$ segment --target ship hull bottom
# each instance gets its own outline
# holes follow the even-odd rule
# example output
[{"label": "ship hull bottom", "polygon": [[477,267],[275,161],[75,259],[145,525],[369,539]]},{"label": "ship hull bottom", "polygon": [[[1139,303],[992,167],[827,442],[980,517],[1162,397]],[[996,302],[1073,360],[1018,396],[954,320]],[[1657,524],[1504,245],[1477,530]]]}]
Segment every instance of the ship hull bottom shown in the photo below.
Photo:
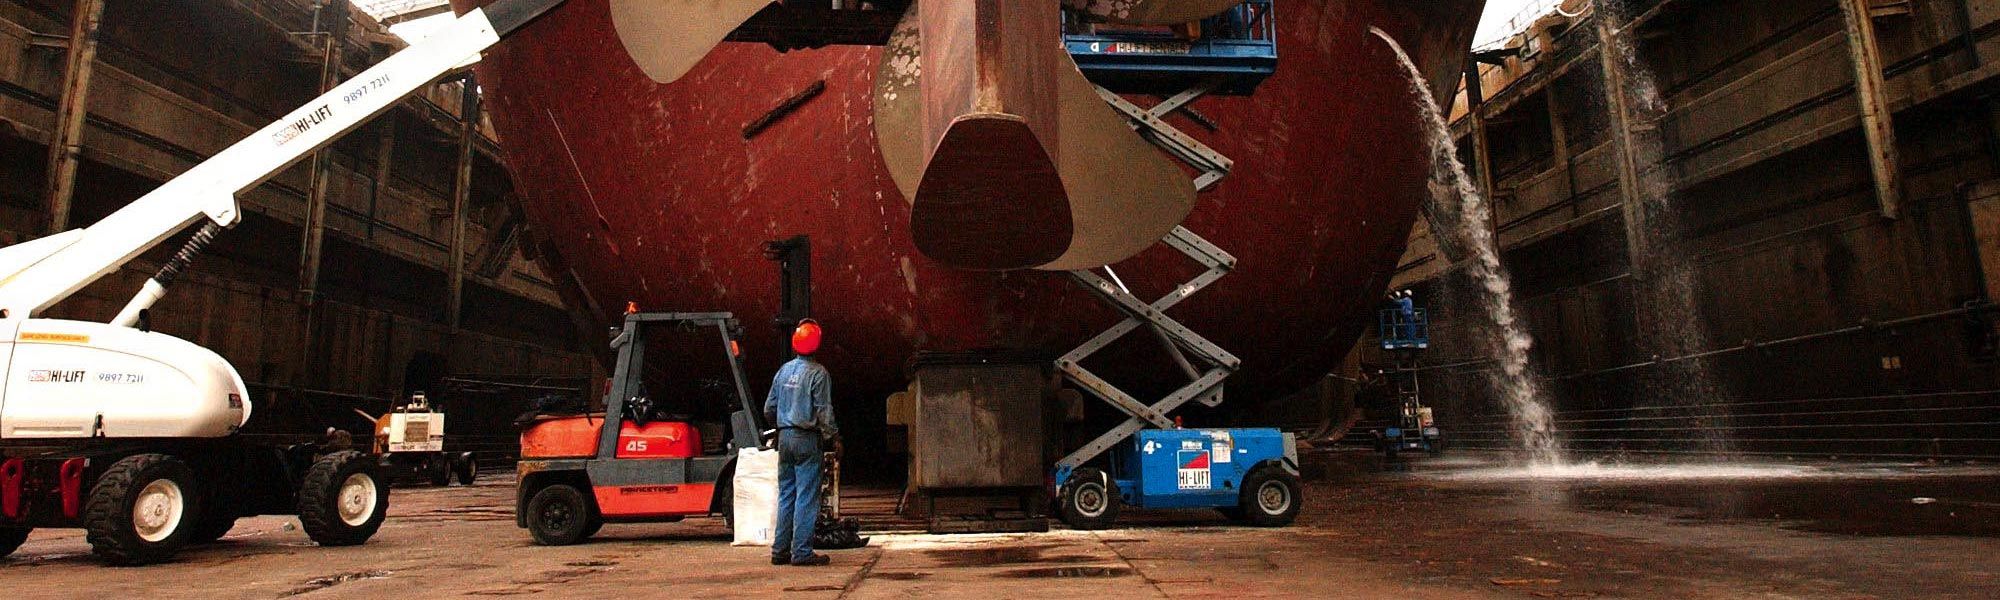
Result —
[{"label": "ship hull bottom", "polygon": [[[834,47],[781,54],[761,45],[724,43],[675,84],[658,85],[633,64],[617,40],[604,0],[572,0],[496,48],[477,68],[530,224],[555,279],[573,284],[573,298],[601,324],[612,324],[629,301],[648,311],[731,311],[748,325],[743,345],[756,392],[786,357],[786,327],[770,325],[781,312],[785,278],[763,251],[765,242],[807,235],[812,247],[810,313],[828,329],[820,359],[833,372],[837,409],[859,449],[881,450],[886,397],[907,387],[906,364],[917,353],[1009,348],[1054,358],[1115,324],[1123,317],[1061,273],[954,269],[921,253],[912,235],[913,211],[884,162],[872,120],[881,48]],[[1170,316],[1243,359],[1243,368],[1228,380],[1229,413],[1194,410],[1189,422],[1258,421],[1268,406],[1315,383],[1349,351],[1383,292],[1428,188],[1429,162],[1417,114],[1393,51],[1367,31],[1377,26],[1402,40],[1442,91],[1453,88],[1481,1],[1295,0],[1278,7],[1281,64],[1252,97],[1204,97],[1167,121],[1237,162],[1230,176],[1200,195],[1183,225],[1239,258],[1231,273],[1174,308]],[[1086,365],[1142,398],[1157,399],[1186,379],[1156,339],[1140,331],[1107,348]],[[1203,270],[1178,252],[1157,244],[1112,268],[1142,298],[1162,298]],[[660,381],[700,381],[706,346],[659,355]],[[746,139],[742,131],[801,90],[823,85],[825,91]]]}]

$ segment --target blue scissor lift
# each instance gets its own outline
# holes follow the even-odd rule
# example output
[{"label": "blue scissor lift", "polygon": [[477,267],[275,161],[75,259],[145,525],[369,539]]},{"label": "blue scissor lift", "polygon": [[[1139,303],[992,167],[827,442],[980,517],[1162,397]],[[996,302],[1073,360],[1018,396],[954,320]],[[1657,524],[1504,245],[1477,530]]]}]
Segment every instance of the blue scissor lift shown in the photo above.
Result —
[{"label": "blue scissor lift", "polygon": [[1396,388],[1397,419],[1379,432],[1376,442],[1379,449],[1393,459],[1402,451],[1423,451],[1434,455],[1442,452],[1444,445],[1441,432],[1434,421],[1432,410],[1422,403],[1417,366],[1417,357],[1430,346],[1429,313],[1421,307],[1406,311],[1399,307],[1381,310],[1378,322],[1378,335],[1381,349],[1396,358],[1396,368],[1384,372]]},{"label": "blue scissor lift", "polygon": [[[1237,357],[1169,317],[1166,311],[1234,269],[1236,258],[1184,227],[1177,227],[1161,241],[1207,269],[1160,300],[1148,302],[1131,293],[1108,266],[1101,275],[1091,270],[1071,271],[1072,278],[1128,317],[1060,358],[1056,366],[1071,383],[1129,416],[1125,421],[1057,462],[1053,476],[1059,500],[1058,513],[1072,527],[1092,529],[1110,526],[1122,504],[1146,508],[1210,508],[1261,526],[1289,524],[1302,502],[1294,436],[1274,429],[1182,429],[1168,414],[1192,400],[1213,407],[1223,402],[1223,381],[1240,366]],[[1249,0],[1213,18],[1176,28],[1143,28],[1092,22],[1089,17],[1065,10],[1065,42],[1075,60],[1106,102],[1121,113],[1144,138],[1197,169],[1196,191],[1209,189],[1232,169],[1233,161],[1166,122],[1177,111],[1211,129],[1215,128],[1188,105],[1208,94],[1247,95],[1276,70],[1277,50],[1271,0]],[[1190,382],[1149,405],[1085,368],[1082,361],[1142,327],[1160,339]],[[1165,98],[1146,108],[1124,96],[1146,94]]]}]

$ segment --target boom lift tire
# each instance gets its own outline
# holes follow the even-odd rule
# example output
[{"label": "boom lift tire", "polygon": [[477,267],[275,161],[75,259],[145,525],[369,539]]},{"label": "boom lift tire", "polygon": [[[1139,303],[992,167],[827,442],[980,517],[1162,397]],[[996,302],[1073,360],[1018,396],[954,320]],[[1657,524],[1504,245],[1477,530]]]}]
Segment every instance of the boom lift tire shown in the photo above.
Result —
[{"label": "boom lift tire", "polygon": [[1291,524],[1299,513],[1302,502],[1302,487],[1299,478],[1274,464],[1266,464],[1252,471],[1245,479],[1240,494],[1240,508],[1249,524],[1261,527],[1281,527]]},{"label": "boom lift tire", "polygon": [[452,468],[447,459],[440,455],[427,463],[427,467],[429,480],[432,486],[443,487],[450,485]]},{"label": "boom lift tire", "polygon": [[207,544],[216,542],[226,535],[234,526],[237,520],[236,516],[221,516],[229,513],[217,513],[213,512],[218,506],[212,501],[207,510],[192,523],[187,542],[192,545]]},{"label": "boom lift tire", "polygon": [[116,461],[92,486],[84,516],[84,526],[93,551],[111,564],[125,566],[159,562],[170,558],[182,548],[190,537],[194,517],[200,513],[193,471],[181,460],[162,454],[139,454]]},{"label": "boom lift tire", "polygon": [[563,546],[575,544],[588,537],[594,531],[593,522],[601,526],[601,520],[595,513],[581,491],[569,484],[553,484],[539,490],[527,504],[528,513],[526,518],[531,535],[537,544],[547,546]]},{"label": "boom lift tire", "polygon": [[22,545],[33,530],[32,528],[22,528],[6,527],[0,529],[0,558],[9,555]]},{"label": "boom lift tire", "polygon": [[1107,474],[1101,470],[1084,466],[1072,472],[1059,496],[1058,514],[1062,521],[1073,528],[1081,530],[1099,530],[1108,528],[1117,518],[1121,501],[1117,487],[1111,483]]},{"label": "boom lift tire", "polygon": [[240,515],[235,511],[230,498],[226,497],[218,482],[210,481],[204,487],[201,504],[203,508],[188,525],[190,529],[187,535],[187,544],[192,546],[213,543],[225,536],[234,526]]},{"label": "boom lift tire", "polygon": [[351,546],[363,544],[377,532],[386,516],[390,488],[377,475],[374,461],[358,451],[343,451],[320,457],[308,470],[298,495],[299,517],[302,527],[313,541],[323,546]]}]

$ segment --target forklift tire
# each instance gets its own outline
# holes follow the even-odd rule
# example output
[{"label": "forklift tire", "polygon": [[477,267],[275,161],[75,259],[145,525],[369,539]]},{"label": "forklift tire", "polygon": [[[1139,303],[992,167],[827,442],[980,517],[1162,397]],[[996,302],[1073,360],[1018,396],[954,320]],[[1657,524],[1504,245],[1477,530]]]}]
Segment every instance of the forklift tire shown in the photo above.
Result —
[{"label": "forklift tire", "polygon": [[33,529],[22,527],[5,527],[0,529],[0,558],[9,555],[19,548],[26,540]]},{"label": "forklift tire", "polygon": [[321,457],[308,470],[298,495],[299,520],[310,539],[322,546],[350,546],[363,544],[377,532],[385,519],[388,507],[389,487],[376,471],[376,463],[358,451],[343,451]]},{"label": "forklift tire", "polygon": [[454,473],[459,484],[463,486],[472,486],[476,478],[478,471],[477,459],[467,454],[462,461],[458,461],[454,468]]},{"label": "forklift tire", "polygon": [[576,544],[593,533],[592,522],[602,522],[594,513],[584,495],[574,487],[566,484],[554,484],[537,491],[528,504],[526,517],[528,528],[535,543],[546,546],[563,546]]},{"label": "forklift tire", "polygon": [[1302,503],[1302,487],[1298,477],[1273,464],[1267,464],[1253,470],[1245,480],[1240,495],[1239,506],[1249,524],[1261,527],[1281,527],[1291,524],[1299,513]]},{"label": "forklift tire", "polygon": [[186,544],[194,527],[191,517],[199,513],[193,471],[180,460],[161,454],[139,454],[113,463],[91,488],[84,516],[85,535],[95,553],[114,565],[140,565],[168,560]]},{"label": "forklift tire", "polygon": [[717,497],[720,501],[716,513],[721,517],[725,530],[735,532],[733,509],[733,471],[734,467],[732,463],[717,486]]},{"label": "forklift tire", "polygon": [[1117,518],[1120,506],[1120,497],[1116,486],[1110,483],[1109,476],[1099,469],[1084,467],[1073,471],[1059,495],[1058,515],[1062,521],[1074,529],[1085,530],[1099,530],[1108,528]]},{"label": "forklift tire", "polygon": [[593,537],[598,534],[606,523],[601,517],[593,517],[587,523],[581,539],[588,539]]}]

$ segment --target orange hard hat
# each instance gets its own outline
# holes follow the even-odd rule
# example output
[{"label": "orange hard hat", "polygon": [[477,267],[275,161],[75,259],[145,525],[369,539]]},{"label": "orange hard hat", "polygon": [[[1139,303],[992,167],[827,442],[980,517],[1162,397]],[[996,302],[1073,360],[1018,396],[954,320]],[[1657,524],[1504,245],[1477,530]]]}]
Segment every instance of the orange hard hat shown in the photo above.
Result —
[{"label": "orange hard hat", "polygon": [[815,353],[821,344],[823,333],[821,326],[815,321],[808,319],[799,324],[792,335],[791,344],[794,351],[801,355],[810,355]]}]

